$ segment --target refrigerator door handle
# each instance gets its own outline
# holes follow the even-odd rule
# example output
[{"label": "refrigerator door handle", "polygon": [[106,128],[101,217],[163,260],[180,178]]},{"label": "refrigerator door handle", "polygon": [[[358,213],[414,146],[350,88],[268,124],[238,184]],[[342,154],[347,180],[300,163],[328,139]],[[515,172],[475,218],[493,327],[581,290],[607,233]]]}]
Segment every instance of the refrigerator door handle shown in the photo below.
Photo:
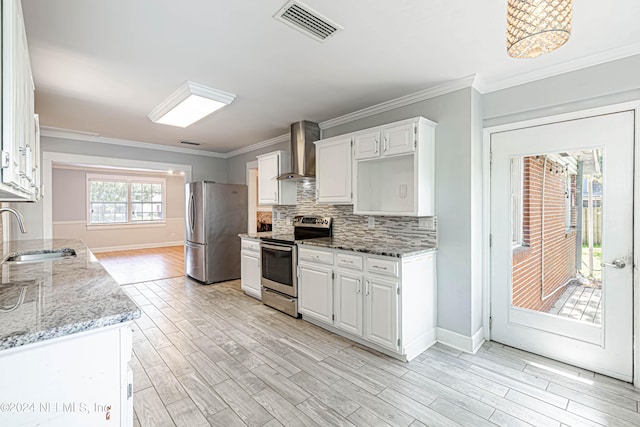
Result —
[{"label": "refrigerator door handle", "polygon": [[192,193],[190,198],[189,211],[189,226],[192,233],[193,233],[195,225],[195,197],[193,193]]}]

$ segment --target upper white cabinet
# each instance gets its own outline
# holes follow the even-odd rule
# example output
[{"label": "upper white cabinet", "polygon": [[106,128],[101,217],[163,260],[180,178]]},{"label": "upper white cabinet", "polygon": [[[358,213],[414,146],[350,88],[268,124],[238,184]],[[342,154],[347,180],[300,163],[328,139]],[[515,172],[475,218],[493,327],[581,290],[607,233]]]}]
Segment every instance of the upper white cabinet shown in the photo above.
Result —
[{"label": "upper white cabinet", "polygon": [[296,205],[296,181],[278,181],[277,177],[283,173],[283,169],[289,168],[289,156],[287,152],[283,151],[278,151],[258,156],[258,204],[263,205]]},{"label": "upper white cabinet", "polygon": [[336,137],[316,142],[316,180],[317,202],[320,203],[343,204],[351,204],[353,195],[352,190],[352,151],[353,141],[351,137]]},{"label": "upper white cabinet", "polygon": [[36,201],[40,196],[39,182],[39,144],[39,132],[37,120],[34,115],[34,90],[26,35],[20,0],[4,0],[2,4],[2,142],[0,196],[0,201]]},{"label": "upper white cabinet", "polygon": [[[354,202],[354,213],[366,215],[415,216],[434,216],[434,167],[435,123],[423,118],[416,118],[379,127],[382,140],[382,148],[378,150],[378,156],[355,159],[353,172]],[[355,152],[370,152],[372,144],[368,143],[360,149],[356,138]]]},{"label": "upper white cabinet", "polygon": [[353,137],[355,144],[355,150],[354,159],[359,160],[380,157],[380,130],[376,130],[371,132],[367,131],[357,133]]},{"label": "upper white cabinet", "polygon": [[316,141],[316,186],[318,203],[341,204],[354,204],[354,214],[397,216],[431,216],[435,215],[434,204],[434,173],[435,123],[424,118],[419,117]]},{"label": "upper white cabinet", "polygon": [[383,154],[387,156],[402,154],[411,153],[415,150],[417,141],[417,123],[413,122],[411,123],[403,123],[398,125],[385,127],[382,130],[382,134]]}]

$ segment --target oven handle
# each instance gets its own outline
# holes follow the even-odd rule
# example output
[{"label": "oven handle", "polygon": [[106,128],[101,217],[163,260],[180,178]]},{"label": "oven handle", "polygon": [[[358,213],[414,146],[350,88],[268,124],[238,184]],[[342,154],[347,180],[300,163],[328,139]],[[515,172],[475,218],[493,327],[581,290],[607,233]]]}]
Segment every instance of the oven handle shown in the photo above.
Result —
[{"label": "oven handle", "polygon": [[262,243],[261,246],[263,248],[270,249],[278,251],[287,252],[292,252],[293,250],[293,248],[292,247],[284,246],[278,246]]}]

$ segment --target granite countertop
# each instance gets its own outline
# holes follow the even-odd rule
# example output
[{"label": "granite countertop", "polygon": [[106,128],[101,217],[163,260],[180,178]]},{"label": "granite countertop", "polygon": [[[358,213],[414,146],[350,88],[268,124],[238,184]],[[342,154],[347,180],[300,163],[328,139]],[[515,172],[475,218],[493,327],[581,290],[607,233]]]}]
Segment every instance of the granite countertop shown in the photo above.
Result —
[{"label": "granite countertop", "polygon": [[266,231],[264,232],[259,232],[245,233],[239,234],[239,237],[244,238],[259,239],[263,237],[271,237],[272,235],[272,231]]},{"label": "granite countertop", "polygon": [[302,240],[297,241],[298,244],[351,251],[375,255],[395,257],[399,258],[437,252],[437,248],[430,246],[411,246],[403,243],[383,241],[377,241],[374,239],[366,239],[342,238],[334,236],[334,237],[319,238]]},{"label": "granite countertop", "polygon": [[[75,249],[77,256],[58,260],[51,260],[19,264],[2,263],[0,270],[0,351],[88,330],[119,324],[140,317],[140,309],[110,276],[81,240],[56,239],[54,240],[27,240],[6,242],[2,249],[2,260],[11,254],[33,251],[67,248]],[[24,300],[14,311],[5,311],[18,302],[24,288]]]}]

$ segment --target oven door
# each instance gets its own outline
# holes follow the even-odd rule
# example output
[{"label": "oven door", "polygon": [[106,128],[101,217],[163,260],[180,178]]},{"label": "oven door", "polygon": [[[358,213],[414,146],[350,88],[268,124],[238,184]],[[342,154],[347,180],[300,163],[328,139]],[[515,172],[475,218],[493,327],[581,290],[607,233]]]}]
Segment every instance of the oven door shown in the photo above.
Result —
[{"label": "oven door", "polygon": [[271,243],[261,242],[261,284],[265,287],[293,297],[297,297],[297,277],[296,273],[297,261],[297,250],[296,245],[282,245]]}]

